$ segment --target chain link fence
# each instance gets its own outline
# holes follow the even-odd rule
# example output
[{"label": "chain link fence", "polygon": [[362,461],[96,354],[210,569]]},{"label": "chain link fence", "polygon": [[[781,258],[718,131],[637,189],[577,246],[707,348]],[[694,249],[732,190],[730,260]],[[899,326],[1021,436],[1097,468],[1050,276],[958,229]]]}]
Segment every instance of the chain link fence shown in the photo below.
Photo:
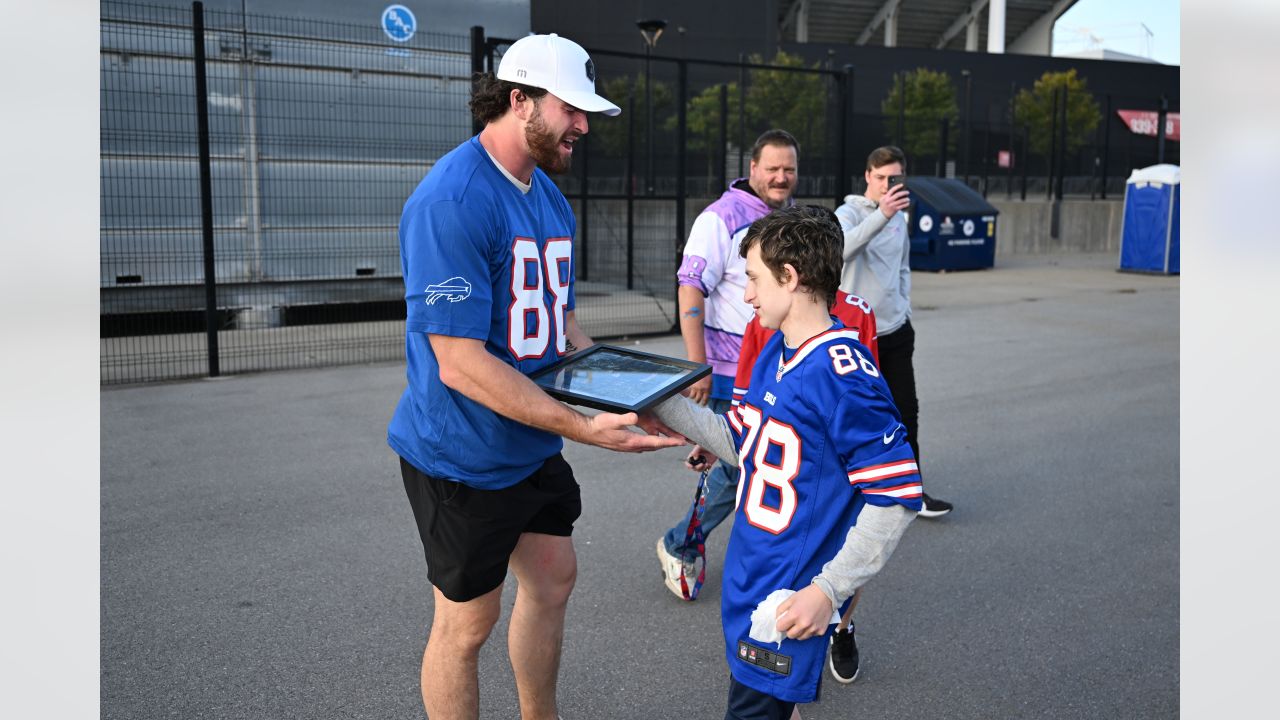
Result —
[{"label": "chain link fence", "polygon": [[[467,105],[473,71],[495,68],[511,39],[421,33],[391,44],[378,28],[190,8],[159,7],[109,0],[101,4],[101,127],[100,378],[103,385],[402,359],[405,313],[397,231],[402,204],[435,161],[476,132]],[[863,162],[873,147],[902,141],[897,118],[851,113],[852,70],[786,56],[742,58],[738,63],[684,60],[589,48],[598,69],[598,90],[624,109],[619,117],[592,116],[570,173],[555,178],[579,218],[575,254],[579,322],[596,339],[669,332],[677,327],[675,274],[683,242],[697,213],[748,169],[750,145],[766,129],[782,126],[800,140],[798,201],[834,205],[847,193],[863,190]],[[911,157],[910,173],[957,176],[985,193],[1044,196],[1055,171],[1066,194],[1121,193],[1128,168],[1151,164],[1154,140],[1135,139],[1108,117],[1096,143],[1071,148],[1059,169],[1025,148],[1023,131],[998,118],[963,126],[953,118],[938,125],[943,151]],[[1011,151],[1015,168],[999,167],[1000,150]],[[1097,168],[1107,156],[1110,181],[1104,186]]]}]

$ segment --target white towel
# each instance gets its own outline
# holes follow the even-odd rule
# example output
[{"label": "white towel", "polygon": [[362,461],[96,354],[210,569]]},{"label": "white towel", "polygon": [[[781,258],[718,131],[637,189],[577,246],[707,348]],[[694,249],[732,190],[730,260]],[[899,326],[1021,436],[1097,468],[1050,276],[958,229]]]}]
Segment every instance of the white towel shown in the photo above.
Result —
[{"label": "white towel", "polygon": [[[752,610],[749,637],[761,643],[774,643],[780,648],[784,635],[777,628],[777,609],[781,603],[797,591],[788,589],[779,589],[772,592]],[[838,611],[834,611],[829,622],[834,624],[839,622],[840,618]]]}]

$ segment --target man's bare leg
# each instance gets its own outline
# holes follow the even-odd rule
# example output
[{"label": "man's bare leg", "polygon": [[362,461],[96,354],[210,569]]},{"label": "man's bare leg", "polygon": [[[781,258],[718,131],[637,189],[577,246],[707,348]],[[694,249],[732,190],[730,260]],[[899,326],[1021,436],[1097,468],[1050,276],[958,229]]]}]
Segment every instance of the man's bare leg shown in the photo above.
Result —
[{"label": "man's bare leg", "polygon": [[421,672],[421,684],[424,707],[430,720],[477,720],[479,716],[478,653],[500,616],[502,585],[489,593],[462,603],[450,601],[434,588],[434,612],[432,626],[424,654]]},{"label": "man's bare leg", "polygon": [[566,605],[576,579],[576,557],[571,538],[526,532],[521,537],[511,558],[510,566],[518,581],[518,588],[510,622],[508,639],[509,653],[516,681],[522,720],[557,720],[556,687],[561,654]]}]

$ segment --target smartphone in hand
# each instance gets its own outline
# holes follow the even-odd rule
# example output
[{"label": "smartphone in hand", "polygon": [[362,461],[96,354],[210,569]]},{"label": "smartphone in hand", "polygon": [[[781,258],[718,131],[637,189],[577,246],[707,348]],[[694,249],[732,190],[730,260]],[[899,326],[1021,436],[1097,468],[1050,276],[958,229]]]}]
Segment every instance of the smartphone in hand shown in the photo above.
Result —
[{"label": "smartphone in hand", "polygon": [[905,182],[905,175],[891,175],[888,179],[888,189],[891,189],[897,185],[903,185]]}]

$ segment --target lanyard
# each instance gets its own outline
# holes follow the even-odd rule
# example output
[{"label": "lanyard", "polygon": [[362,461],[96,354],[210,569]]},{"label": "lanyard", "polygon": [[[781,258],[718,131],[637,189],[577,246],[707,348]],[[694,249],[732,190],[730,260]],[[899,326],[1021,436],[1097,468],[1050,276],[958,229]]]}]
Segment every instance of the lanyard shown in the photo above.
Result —
[{"label": "lanyard", "polygon": [[[704,470],[700,475],[693,502],[689,523],[686,529],[684,548],[681,554],[681,565],[680,586],[683,597],[689,601],[695,600],[705,579],[705,537],[702,527],[701,518],[705,511],[705,500],[708,472]],[[692,574],[685,571],[697,564],[699,568],[696,580],[691,590],[685,576]]]}]

